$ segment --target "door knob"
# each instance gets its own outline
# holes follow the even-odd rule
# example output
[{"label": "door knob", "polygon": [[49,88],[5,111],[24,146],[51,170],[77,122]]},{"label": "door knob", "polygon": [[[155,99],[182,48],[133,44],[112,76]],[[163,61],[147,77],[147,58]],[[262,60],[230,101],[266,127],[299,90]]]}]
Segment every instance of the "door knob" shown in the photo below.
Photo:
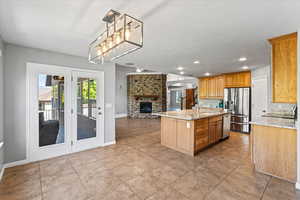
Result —
[{"label": "door knob", "polygon": [[100,112],[98,112],[98,115],[102,115],[102,113]]}]

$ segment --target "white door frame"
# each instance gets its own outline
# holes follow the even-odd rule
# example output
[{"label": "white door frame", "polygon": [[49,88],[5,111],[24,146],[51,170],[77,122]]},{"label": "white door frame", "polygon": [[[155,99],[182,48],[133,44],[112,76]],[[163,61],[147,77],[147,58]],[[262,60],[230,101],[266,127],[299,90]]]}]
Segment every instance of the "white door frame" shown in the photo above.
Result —
[{"label": "white door frame", "polygon": [[[55,74],[59,74],[64,75],[66,79],[65,86],[65,102],[66,100],[65,109],[65,119],[67,118],[72,119],[72,115],[71,111],[72,107],[72,100],[71,96],[72,84],[70,86],[72,72],[89,72],[99,74],[101,82],[97,87],[97,92],[99,96],[101,108],[103,108],[102,114],[101,124],[97,128],[97,133],[99,136],[99,142],[97,146],[93,145],[92,144],[91,148],[99,147],[100,146],[104,146],[104,72],[102,71],[90,70],[59,66],[55,65],[51,65],[34,63],[26,63],[27,70],[26,79],[26,141],[26,158],[27,162],[32,162],[71,153],[76,151],[71,149],[71,136],[76,134],[72,133],[69,138],[65,138],[64,145],[70,146],[66,151],[62,151],[52,152],[51,156],[49,153],[45,152],[45,154],[37,157],[33,157],[33,151],[34,149],[32,145],[33,140],[32,137],[37,133],[32,133],[31,130],[34,130],[34,126],[36,126],[35,121],[30,118],[34,116],[34,112],[33,108],[36,109],[32,103],[34,101],[34,97],[32,95],[32,90],[31,86],[35,83],[32,82],[35,81],[33,78],[36,73]],[[66,120],[65,127],[65,131],[71,133],[71,120]],[[50,145],[46,147],[48,148],[52,146],[54,150],[58,145],[63,146],[58,144],[56,145]],[[78,152],[83,149],[77,149]]]}]

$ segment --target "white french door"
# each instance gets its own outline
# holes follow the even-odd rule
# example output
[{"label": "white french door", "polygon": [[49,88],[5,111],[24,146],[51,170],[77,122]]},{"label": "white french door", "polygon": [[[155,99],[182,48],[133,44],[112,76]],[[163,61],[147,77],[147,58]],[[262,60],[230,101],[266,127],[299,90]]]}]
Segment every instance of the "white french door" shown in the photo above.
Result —
[{"label": "white french door", "polygon": [[45,65],[32,63],[27,63],[27,76],[28,80],[27,91],[28,102],[27,111],[27,152],[29,161],[41,160],[91,148],[95,148],[104,144],[104,114],[103,110],[104,96],[104,77],[103,72],[95,71],[89,71],[63,67]]},{"label": "white french door", "polygon": [[99,73],[79,71],[73,71],[71,81],[72,79],[72,107],[71,111],[72,117],[72,136],[72,151],[79,151],[91,148],[99,147],[99,144],[104,144],[104,137],[100,137],[104,135],[103,129],[104,125],[103,98],[103,88],[100,87],[104,85],[102,74]]}]

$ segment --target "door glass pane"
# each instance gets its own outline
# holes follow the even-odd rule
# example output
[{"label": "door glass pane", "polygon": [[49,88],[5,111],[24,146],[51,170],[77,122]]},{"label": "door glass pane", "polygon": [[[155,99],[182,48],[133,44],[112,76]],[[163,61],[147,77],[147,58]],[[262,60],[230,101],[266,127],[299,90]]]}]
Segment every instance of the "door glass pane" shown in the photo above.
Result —
[{"label": "door glass pane", "polygon": [[83,78],[78,78],[77,81],[77,140],[85,139],[89,138],[96,137],[96,119],[97,115],[96,98],[96,87],[97,87],[95,79]]},{"label": "door glass pane", "polygon": [[39,116],[39,147],[56,144],[63,143],[65,138],[64,133],[64,76],[59,76],[43,74],[39,74],[39,89],[38,94],[39,110],[38,108]]}]

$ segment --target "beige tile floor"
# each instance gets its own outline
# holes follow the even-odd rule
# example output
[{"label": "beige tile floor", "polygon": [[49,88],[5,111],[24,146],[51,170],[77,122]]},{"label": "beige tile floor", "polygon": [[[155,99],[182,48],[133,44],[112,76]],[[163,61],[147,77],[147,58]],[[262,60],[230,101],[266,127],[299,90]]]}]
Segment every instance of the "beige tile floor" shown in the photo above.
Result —
[{"label": "beige tile floor", "polygon": [[131,199],[136,200],[199,200],[203,199],[212,200],[220,199],[225,200],[256,200],[260,199],[267,200],[287,200],[300,199],[300,195],[295,190],[293,184],[255,172],[250,162],[249,147],[249,136],[233,132],[229,139],[201,152],[195,158],[171,150],[160,145],[160,131],[148,129],[148,133],[130,137],[124,137],[118,140],[116,145],[86,151],[39,162],[7,169],[0,184],[0,200],[121,200]]}]

